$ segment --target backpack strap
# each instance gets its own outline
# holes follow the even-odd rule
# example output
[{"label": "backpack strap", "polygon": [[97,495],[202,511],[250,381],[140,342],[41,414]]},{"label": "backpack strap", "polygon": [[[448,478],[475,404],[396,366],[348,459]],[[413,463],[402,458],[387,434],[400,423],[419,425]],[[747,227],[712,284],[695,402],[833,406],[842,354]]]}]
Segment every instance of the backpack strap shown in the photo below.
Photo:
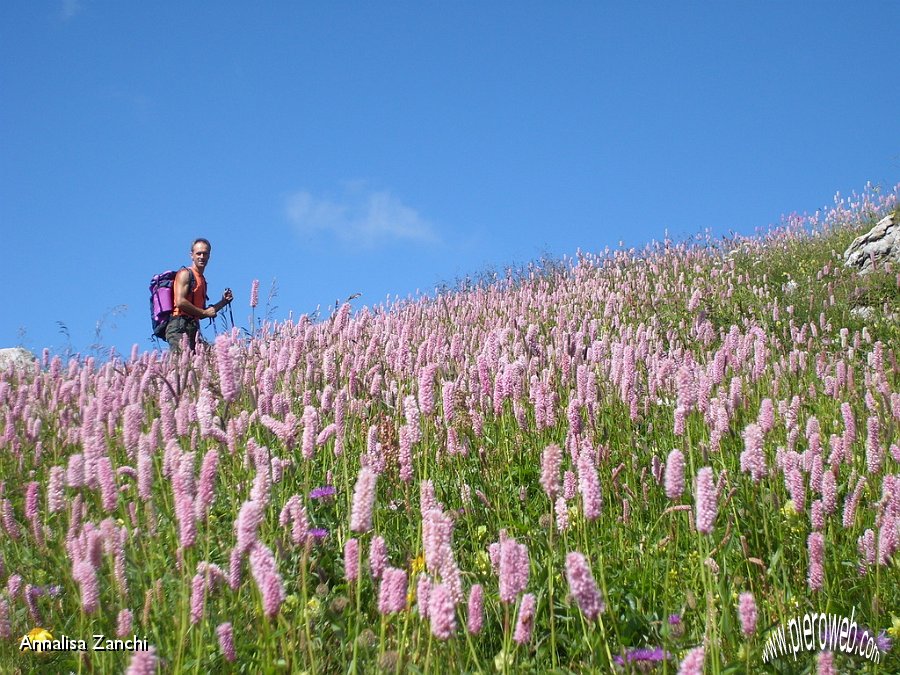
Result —
[{"label": "backpack strap", "polygon": [[189,277],[189,282],[188,289],[189,293],[193,291],[195,284],[195,278],[192,269],[183,265],[182,268],[188,271]]}]

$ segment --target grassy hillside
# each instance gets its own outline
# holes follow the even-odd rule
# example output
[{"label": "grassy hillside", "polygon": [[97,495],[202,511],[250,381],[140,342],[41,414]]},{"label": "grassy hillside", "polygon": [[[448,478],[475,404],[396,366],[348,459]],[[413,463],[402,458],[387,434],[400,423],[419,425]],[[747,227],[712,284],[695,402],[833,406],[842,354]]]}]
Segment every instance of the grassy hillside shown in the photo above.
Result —
[{"label": "grassy hillside", "polygon": [[[643,250],[591,254],[453,292],[354,312],[345,304],[326,320],[268,324],[252,339],[235,331],[193,354],[146,353],[103,364],[49,357],[32,371],[0,374],[0,668],[5,672],[53,671],[212,672],[828,672],[897,672],[900,604],[900,369],[897,364],[900,270],[881,269],[863,278],[843,267],[841,255],[852,239],[897,205],[897,194],[868,191],[824,213],[786,219],[784,227],[749,238],[652,244]],[[850,618],[870,629],[859,653],[813,648],[775,655],[770,650],[795,617],[815,612]],[[56,638],[87,641],[85,652],[20,653],[21,637],[39,626]],[[92,651],[93,635],[147,638],[146,651]]]}]

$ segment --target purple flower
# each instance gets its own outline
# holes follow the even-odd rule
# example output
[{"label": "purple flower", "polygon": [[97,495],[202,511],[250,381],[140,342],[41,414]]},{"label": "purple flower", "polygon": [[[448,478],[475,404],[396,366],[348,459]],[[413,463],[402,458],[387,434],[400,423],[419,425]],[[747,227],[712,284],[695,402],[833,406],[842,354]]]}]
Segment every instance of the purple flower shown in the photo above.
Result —
[{"label": "purple flower", "polygon": [[328,530],[323,528],[313,528],[308,531],[308,536],[316,540],[320,540],[325,538],[328,534]]},{"label": "purple flower", "polygon": [[613,659],[616,665],[623,667],[627,665],[634,665],[637,671],[641,671],[651,668],[661,662],[669,659],[672,655],[659,647],[653,648],[639,648],[626,650],[625,655],[616,655]]},{"label": "purple flower", "polygon": [[315,487],[309,494],[309,498],[315,500],[324,499],[336,495],[336,487],[329,485]]},{"label": "purple flower", "polygon": [[62,591],[62,586],[57,584],[47,586],[33,586],[32,590],[34,597],[40,597],[46,595],[52,598],[58,598]]},{"label": "purple flower", "polygon": [[669,614],[669,631],[674,638],[680,638],[684,633],[684,625],[681,621],[681,614]]},{"label": "purple flower", "polygon": [[882,630],[874,639],[877,647],[879,651],[885,653],[891,651],[893,643],[892,639],[888,636],[886,631]]}]

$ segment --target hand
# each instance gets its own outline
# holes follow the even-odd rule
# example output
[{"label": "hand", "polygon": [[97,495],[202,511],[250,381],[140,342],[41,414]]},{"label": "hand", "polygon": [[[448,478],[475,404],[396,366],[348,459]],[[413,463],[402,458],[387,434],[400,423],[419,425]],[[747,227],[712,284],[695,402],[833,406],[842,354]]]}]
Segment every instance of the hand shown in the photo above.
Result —
[{"label": "hand", "polygon": [[205,308],[204,313],[204,317],[212,319],[217,316],[217,310],[214,305],[213,307]]}]

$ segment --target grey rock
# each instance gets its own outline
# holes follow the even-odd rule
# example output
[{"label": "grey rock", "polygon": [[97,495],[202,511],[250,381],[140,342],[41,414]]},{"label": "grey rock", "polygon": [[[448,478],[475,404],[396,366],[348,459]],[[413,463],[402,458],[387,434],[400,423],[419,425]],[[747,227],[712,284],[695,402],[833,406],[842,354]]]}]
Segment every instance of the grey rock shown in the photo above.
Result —
[{"label": "grey rock", "polygon": [[0,373],[7,371],[11,366],[13,370],[31,368],[36,361],[36,357],[32,353],[25,349],[20,347],[8,348],[0,349]]},{"label": "grey rock", "polygon": [[875,264],[879,267],[888,262],[896,266],[900,265],[900,224],[893,214],[882,219],[866,234],[856,238],[844,253],[845,265],[856,269],[863,275],[873,270],[873,257]]}]

